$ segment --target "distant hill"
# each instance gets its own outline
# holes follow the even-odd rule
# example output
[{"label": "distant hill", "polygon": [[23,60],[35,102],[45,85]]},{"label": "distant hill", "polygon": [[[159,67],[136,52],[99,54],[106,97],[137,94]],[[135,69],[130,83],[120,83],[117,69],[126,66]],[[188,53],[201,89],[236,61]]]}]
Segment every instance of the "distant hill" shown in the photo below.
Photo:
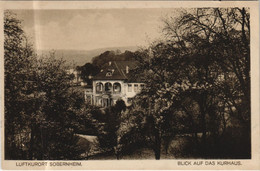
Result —
[{"label": "distant hill", "polygon": [[[103,48],[91,50],[54,50],[57,57],[58,58],[62,58],[68,62],[69,63],[73,63],[76,65],[82,66],[83,65],[88,62],[91,62],[92,58],[98,56],[106,51],[121,51],[122,53],[126,51],[131,51],[133,52],[137,50],[138,48],[135,46],[131,46],[129,47],[117,47]],[[50,50],[40,50],[36,53],[39,55],[48,55],[50,52]]]}]

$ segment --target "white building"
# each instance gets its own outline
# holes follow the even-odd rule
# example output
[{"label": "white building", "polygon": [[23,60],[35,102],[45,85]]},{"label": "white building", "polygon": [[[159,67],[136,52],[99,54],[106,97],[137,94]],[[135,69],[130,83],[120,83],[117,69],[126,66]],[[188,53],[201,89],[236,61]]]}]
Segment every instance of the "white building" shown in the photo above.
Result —
[{"label": "white building", "polygon": [[77,85],[81,85],[83,82],[83,80],[80,75],[81,75],[80,71],[79,71],[75,69],[70,69],[66,71],[68,72],[67,73],[71,75],[73,75],[72,83],[76,85],[79,84]]},{"label": "white building", "polygon": [[125,101],[126,105],[131,105],[131,99],[138,93],[139,93],[144,85],[140,80],[141,79],[136,78],[130,73],[131,69],[136,67],[137,63],[133,61],[111,61],[103,66],[99,74],[93,77],[93,86],[92,90],[87,88],[85,91],[85,99],[91,102],[91,104],[104,107],[107,107],[115,104],[118,99],[121,99]]}]

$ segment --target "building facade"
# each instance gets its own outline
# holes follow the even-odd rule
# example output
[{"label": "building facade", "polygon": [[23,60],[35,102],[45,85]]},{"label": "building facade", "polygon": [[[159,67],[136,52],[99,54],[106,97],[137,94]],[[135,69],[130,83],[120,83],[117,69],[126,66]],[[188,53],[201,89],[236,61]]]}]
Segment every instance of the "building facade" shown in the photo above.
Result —
[{"label": "building facade", "polygon": [[84,85],[83,79],[81,77],[81,72],[75,69],[71,69],[67,70],[67,72],[68,74],[73,76],[73,80],[72,78],[71,82],[74,86],[75,85]]},{"label": "building facade", "polygon": [[141,81],[136,78],[133,79],[133,75],[130,73],[132,69],[136,67],[137,63],[133,61],[111,61],[103,66],[99,74],[93,77],[92,89],[85,89],[85,99],[94,105],[103,107],[107,107],[111,106],[115,104],[117,100],[122,99],[126,105],[130,105],[133,97],[140,92],[144,85]]}]

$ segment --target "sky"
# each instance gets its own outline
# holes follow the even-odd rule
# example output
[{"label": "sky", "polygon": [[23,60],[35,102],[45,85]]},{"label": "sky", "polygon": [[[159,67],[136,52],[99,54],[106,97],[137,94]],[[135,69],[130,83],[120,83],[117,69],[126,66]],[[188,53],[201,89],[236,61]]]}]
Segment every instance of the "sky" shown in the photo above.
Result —
[{"label": "sky", "polygon": [[162,24],[163,26],[162,18],[171,13],[174,12],[173,9],[89,9],[85,10],[15,10],[18,19],[22,20],[22,25],[26,34],[33,42],[37,50],[56,50],[60,49],[77,50],[89,50],[110,47],[141,46],[146,46],[153,41],[161,37],[162,33]]}]

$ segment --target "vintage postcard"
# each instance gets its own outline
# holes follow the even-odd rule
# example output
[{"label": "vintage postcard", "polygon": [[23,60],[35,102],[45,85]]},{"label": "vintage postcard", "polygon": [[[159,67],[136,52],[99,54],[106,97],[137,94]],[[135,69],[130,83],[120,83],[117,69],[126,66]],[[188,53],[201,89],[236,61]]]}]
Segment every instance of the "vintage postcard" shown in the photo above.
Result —
[{"label": "vintage postcard", "polygon": [[42,169],[53,170],[57,169],[68,170],[101,170],[105,169],[116,170],[191,170],[256,170],[260,169],[259,144],[259,1],[253,1],[85,1],[0,1],[1,85],[1,167],[5,170],[38,170]]}]

